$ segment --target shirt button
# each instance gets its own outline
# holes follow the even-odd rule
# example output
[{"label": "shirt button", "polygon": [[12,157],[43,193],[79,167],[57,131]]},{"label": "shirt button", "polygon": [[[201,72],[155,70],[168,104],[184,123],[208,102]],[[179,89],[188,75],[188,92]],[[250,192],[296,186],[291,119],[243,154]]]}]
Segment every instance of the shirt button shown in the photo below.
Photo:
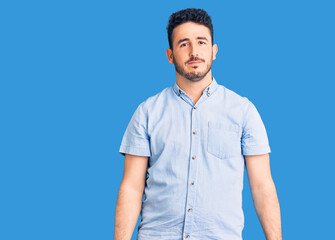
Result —
[{"label": "shirt button", "polygon": [[190,236],[187,234],[185,234],[185,238],[188,238]]},{"label": "shirt button", "polygon": [[197,157],[193,156],[192,155],[192,159],[195,159]]},{"label": "shirt button", "polygon": [[190,185],[193,186],[194,184],[194,182],[191,182]]},{"label": "shirt button", "polygon": [[191,209],[188,209],[188,212],[191,212]]},{"label": "shirt button", "polygon": [[194,106],[194,110],[195,109],[198,107]]},{"label": "shirt button", "polygon": [[193,131],[194,136],[196,133],[196,131]]}]

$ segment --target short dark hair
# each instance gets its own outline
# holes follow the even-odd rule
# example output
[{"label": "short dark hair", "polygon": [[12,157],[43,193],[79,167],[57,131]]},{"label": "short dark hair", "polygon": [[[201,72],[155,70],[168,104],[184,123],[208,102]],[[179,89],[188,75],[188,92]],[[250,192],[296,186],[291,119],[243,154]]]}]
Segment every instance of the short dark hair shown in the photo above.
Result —
[{"label": "short dark hair", "polygon": [[212,40],[212,46],[214,42],[213,37],[213,27],[211,18],[206,11],[202,9],[188,8],[187,9],[181,10],[172,14],[169,18],[168,27],[167,25],[167,30],[169,45],[170,49],[173,49],[172,36],[172,35],[174,28],[181,24],[191,21],[192,22],[201,24],[209,28],[211,34]]}]

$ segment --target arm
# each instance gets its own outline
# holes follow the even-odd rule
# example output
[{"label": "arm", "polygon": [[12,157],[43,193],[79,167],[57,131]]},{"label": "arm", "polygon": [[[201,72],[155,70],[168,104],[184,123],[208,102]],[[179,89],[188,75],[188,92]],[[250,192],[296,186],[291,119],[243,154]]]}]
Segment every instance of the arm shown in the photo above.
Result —
[{"label": "arm", "polygon": [[255,209],[263,229],[265,236],[267,240],[282,240],[281,223],[280,208],[275,186],[271,175],[269,159],[269,154],[264,154],[262,155],[256,155],[244,156],[245,158],[247,172],[251,191]]},{"label": "arm", "polygon": [[115,225],[114,240],[130,240],[137,222],[141,209],[144,190],[145,184],[147,167],[148,161],[148,157],[138,156],[127,154],[125,154],[125,160],[124,173],[122,181],[120,187],[116,206],[115,215]]}]

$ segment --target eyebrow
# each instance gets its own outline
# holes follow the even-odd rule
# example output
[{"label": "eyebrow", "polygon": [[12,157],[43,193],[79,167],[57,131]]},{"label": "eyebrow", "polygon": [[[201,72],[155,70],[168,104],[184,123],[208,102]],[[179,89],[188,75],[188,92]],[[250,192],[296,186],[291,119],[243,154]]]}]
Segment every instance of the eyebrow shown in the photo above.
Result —
[{"label": "eyebrow", "polygon": [[[179,44],[184,41],[191,40],[189,38],[185,38],[180,40],[179,40],[177,44]],[[208,41],[206,37],[198,37],[195,39],[200,39]]]}]

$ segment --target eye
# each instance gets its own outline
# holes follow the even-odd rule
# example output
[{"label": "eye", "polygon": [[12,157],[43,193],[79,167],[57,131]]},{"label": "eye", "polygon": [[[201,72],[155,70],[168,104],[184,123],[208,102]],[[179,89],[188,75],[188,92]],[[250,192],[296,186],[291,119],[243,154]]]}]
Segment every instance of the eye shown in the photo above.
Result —
[{"label": "eye", "polygon": [[202,45],[207,44],[203,41],[198,42],[201,44],[199,45]]},{"label": "eye", "polygon": [[182,47],[183,47],[187,45],[187,43],[184,43],[179,46]]}]

